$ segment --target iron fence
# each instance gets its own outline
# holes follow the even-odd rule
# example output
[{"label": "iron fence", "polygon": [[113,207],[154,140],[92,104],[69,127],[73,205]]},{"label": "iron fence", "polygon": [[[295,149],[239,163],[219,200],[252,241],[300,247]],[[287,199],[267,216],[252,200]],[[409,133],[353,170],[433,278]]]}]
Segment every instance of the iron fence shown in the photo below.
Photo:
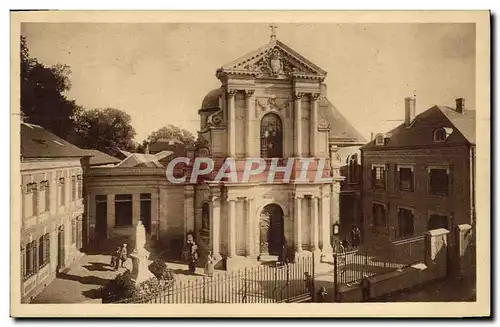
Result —
[{"label": "iron fence", "polygon": [[359,283],[363,278],[381,274],[406,267],[419,262],[425,262],[425,256],[426,252],[425,243],[425,234],[413,237],[394,241],[384,246],[379,246],[371,247],[365,246],[358,248],[337,251],[334,255],[334,285]]},{"label": "iron fence", "polygon": [[265,265],[244,268],[236,271],[217,274],[211,277],[204,276],[191,280],[183,280],[175,281],[169,289],[151,295],[123,300],[116,303],[157,303],[186,304],[209,303],[266,303],[299,302],[311,300],[314,287],[314,259],[306,256],[286,265]]}]

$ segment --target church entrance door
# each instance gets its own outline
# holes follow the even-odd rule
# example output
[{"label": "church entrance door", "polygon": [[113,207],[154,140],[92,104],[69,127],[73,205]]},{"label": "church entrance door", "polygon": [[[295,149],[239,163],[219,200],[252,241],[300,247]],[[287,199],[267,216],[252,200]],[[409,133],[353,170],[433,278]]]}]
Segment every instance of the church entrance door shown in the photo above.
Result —
[{"label": "church entrance door", "polygon": [[284,215],[280,206],[276,204],[270,204],[265,206],[261,213],[260,222],[260,251],[261,255],[280,255],[282,247],[284,243]]}]

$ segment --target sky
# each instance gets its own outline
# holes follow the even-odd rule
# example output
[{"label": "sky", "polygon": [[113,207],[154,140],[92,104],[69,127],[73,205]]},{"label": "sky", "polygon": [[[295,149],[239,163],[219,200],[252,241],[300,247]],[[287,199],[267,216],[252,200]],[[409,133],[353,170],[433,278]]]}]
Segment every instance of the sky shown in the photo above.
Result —
[{"label": "sky", "polygon": [[[170,124],[196,132],[199,127],[198,110],[206,93],[221,85],[215,76],[216,69],[256,49],[269,41],[270,33],[269,24],[190,23],[23,23],[21,32],[26,38],[31,55],[46,65],[61,63],[70,65],[72,87],[67,96],[86,108],[118,108],[130,114],[136,133],[136,141],[141,141],[158,128]],[[360,133],[368,139],[371,133],[386,132],[400,123],[404,117],[404,98],[416,94],[417,115],[436,104],[454,106],[456,97],[466,98],[466,108],[475,110],[475,24],[433,24],[429,23],[395,24],[362,24],[358,23],[344,24],[321,23],[317,24],[277,24],[277,38],[327,72],[328,98]]]}]

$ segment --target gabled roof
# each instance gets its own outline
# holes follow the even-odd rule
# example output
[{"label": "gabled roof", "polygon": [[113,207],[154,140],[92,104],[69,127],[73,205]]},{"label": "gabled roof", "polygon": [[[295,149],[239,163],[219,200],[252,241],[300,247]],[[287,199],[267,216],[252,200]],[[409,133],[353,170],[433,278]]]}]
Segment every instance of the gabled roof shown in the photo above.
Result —
[{"label": "gabled roof", "polygon": [[366,143],[366,139],[355,129],[332,103],[325,97],[320,100],[319,109],[319,115],[323,117],[328,123],[330,128],[329,139],[329,143],[340,145],[361,145]]},{"label": "gabled roof", "polygon": [[116,164],[121,162],[120,160],[116,158],[98,150],[94,149],[86,149],[88,150],[84,150],[91,156],[89,160],[89,165],[92,166],[98,166],[112,164]]},{"label": "gabled roof", "polygon": [[129,156],[119,163],[116,167],[126,168],[137,167],[149,167],[164,168],[164,166],[160,163],[155,155],[151,154],[135,153],[131,153]]},{"label": "gabled roof", "polygon": [[87,157],[91,155],[88,152],[68,142],[45,129],[37,125],[25,123],[21,123],[21,156],[24,158],[53,158],[76,157]]},{"label": "gabled roof", "polygon": [[[218,78],[222,73],[245,74],[260,76],[264,76],[269,73],[272,75],[285,75],[309,78],[317,78],[323,80],[326,76],[327,72],[290,48],[279,40],[271,40],[270,42],[255,50],[237,59],[222,66],[217,72]],[[270,58],[274,56],[278,60],[281,67],[271,65]]]},{"label": "gabled roof", "polygon": [[[362,147],[364,149],[384,149],[394,147],[420,147],[456,144],[475,144],[475,111],[466,109],[461,113],[450,107],[436,105],[417,115],[408,128],[404,123],[391,130],[386,134],[390,136],[384,145],[375,146],[375,140],[371,141]],[[438,128],[446,128],[452,131],[444,143],[436,143],[433,139],[433,132]]]},{"label": "gabled roof", "polygon": [[167,150],[162,150],[164,151],[159,152],[155,154],[154,154],[158,160],[161,160],[173,154],[175,152]]}]

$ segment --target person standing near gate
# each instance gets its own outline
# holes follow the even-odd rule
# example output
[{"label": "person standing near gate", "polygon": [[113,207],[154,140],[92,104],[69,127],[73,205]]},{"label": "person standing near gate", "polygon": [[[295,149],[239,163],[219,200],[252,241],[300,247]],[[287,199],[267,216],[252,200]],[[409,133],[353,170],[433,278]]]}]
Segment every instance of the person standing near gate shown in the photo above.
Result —
[{"label": "person standing near gate", "polygon": [[359,229],[356,225],[353,225],[351,231],[351,243],[354,248],[358,247],[361,243],[361,233]]},{"label": "person standing near gate", "polygon": [[212,251],[209,251],[207,258],[207,261],[205,267],[205,273],[208,277],[212,277],[213,276],[214,266],[215,259],[212,253]]},{"label": "person standing near gate", "polygon": [[288,254],[288,252],[285,244],[282,245],[281,254],[281,258],[280,262],[284,265],[287,265],[289,261]]}]

